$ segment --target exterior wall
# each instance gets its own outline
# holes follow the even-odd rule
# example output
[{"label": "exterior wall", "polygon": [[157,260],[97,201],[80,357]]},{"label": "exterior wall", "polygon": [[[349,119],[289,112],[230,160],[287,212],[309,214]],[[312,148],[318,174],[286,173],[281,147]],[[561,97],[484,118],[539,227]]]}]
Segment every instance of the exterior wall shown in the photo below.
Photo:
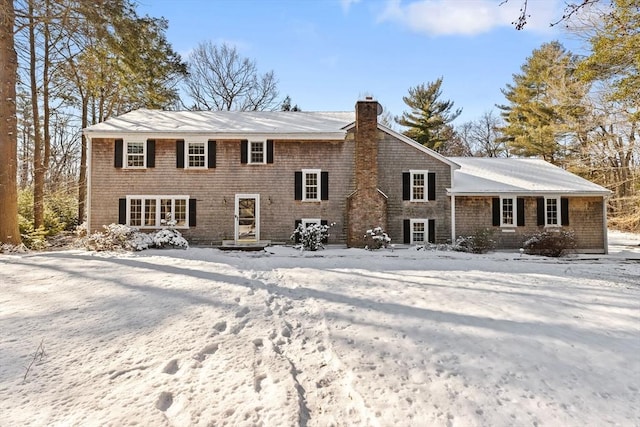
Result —
[{"label": "exterior wall", "polygon": [[[336,224],[330,231],[329,243],[346,243],[346,199],[354,189],[353,160],[354,144],[352,140],[330,141],[302,141],[296,142],[274,140],[274,163],[257,165],[240,163],[240,140],[217,140],[216,153],[217,157],[216,168],[204,170],[176,169],[176,140],[156,139],[155,167],[141,170],[114,168],[114,139],[93,139],[91,152],[91,231],[100,230],[102,224],[118,223],[118,200],[128,195],[186,195],[197,200],[197,225],[181,231],[186,238],[195,243],[219,243],[225,239],[234,240],[235,194],[240,193],[260,194],[260,239],[288,243],[297,218],[320,218]],[[318,202],[304,202],[294,200],[294,173],[303,169],[319,169],[329,172],[329,200]]]},{"label": "exterior wall", "polygon": [[[403,220],[415,218],[430,219],[435,219],[435,243],[443,243],[451,240],[451,206],[449,197],[446,189],[451,187],[451,166],[405,143],[382,131],[378,131],[379,147],[379,162],[378,166],[379,188],[388,196],[387,207],[388,217],[387,232],[393,243],[403,243]],[[402,201],[403,188],[402,173],[410,170],[426,170],[436,173],[436,196],[435,200],[423,202]]]},{"label": "exterior wall", "polygon": [[[456,196],[455,200],[456,230],[456,236],[471,235],[479,229],[486,228],[493,229],[498,249],[518,249],[522,247],[522,243],[532,234],[544,230],[544,226],[537,226],[537,210],[536,197],[525,197],[525,225],[517,227],[501,227],[492,225],[492,197],[478,197]],[[569,225],[561,228],[568,230],[574,230],[576,238],[578,251],[585,252],[600,253],[604,252],[605,239],[604,230],[603,205],[604,201],[602,197],[580,197],[562,196],[569,198]],[[558,227],[547,227],[552,230]]]}]

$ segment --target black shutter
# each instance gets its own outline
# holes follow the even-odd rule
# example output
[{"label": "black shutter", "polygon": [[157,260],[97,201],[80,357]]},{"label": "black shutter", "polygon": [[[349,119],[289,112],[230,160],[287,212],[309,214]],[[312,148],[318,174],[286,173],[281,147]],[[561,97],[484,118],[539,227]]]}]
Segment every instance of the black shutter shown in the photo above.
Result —
[{"label": "black shutter", "polygon": [[184,168],[185,163],[184,160],[184,149],[185,145],[184,140],[177,140],[176,143],[176,168]]},{"label": "black shutter", "polygon": [[[294,236],[294,242],[295,244],[299,244],[300,242],[300,235],[297,233],[295,233]],[[299,225],[303,222],[300,220],[295,220],[294,225],[294,230],[297,230]]]},{"label": "black shutter", "polygon": [[524,198],[517,198],[517,226],[524,226],[525,224],[525,202]]},{"label": "black shutter", "polygon": [[189,201],[189,224],[187,224],[191,227],[195,227],[196,225],[196,210],[197,200],[194,198],[190,198]]},{"label": "black shutter", "polygon": [[248,140],[241,140],[241,163],[244,164],[248,163]]},{"label": "black shutter", "polygon": [[300,171],[296,171],[295,174],[295,200],[302,200],[302,172]]},{"label": "black shutter", "polygon": [[544,226],[545,224],[545,219],[546,215],[545,210],[545,200],[543,197],[539,197],[538,199],[537,197],[537,225],[540,226]]},{"label": "black shutter", "polygon": [[321,172],[321,200],[328,200],[329,198],[329,173],[325,171]]},{"label": "black shutter", "polygon": [[274,152],[273,151],[274,147],[273,140],[267,140],[267,163],[273,163]]},{"label": "black shutter", "polygon": [[208,140],[208,158],[207,160],[208,164],[208,168],[215,168],[216,166],[216,141],[214,141],[210,140],[209,142]]},{"label": "black shutter", "polygon": [[433,219],[429,219],[428,222],[428,242],[431,243],[435,243],[435,220]]},{"label": "black shutter", "polygon": [[126,207],[127,203],[126,202],[126,198],[120,198],[119,201],[119,214],[118,223],[121,224],[126,224]]},{"label": "black shutter", "polygon": [[146,155],[147,159],[147,165],[146,163],[147,168],[154,168],[155,166],[155,140],[147,140],[147,145],[146,147],[147,151]]},{"label": "black shutter", "polygon": [[403,231],[404,243],[408,245],[411,241],[411,228],[410,221],[409,219],[405,219],[404,221],[403,219]]},{"label": "black shutter", "polygon": [[428,184],[428,200],[436,200],[436,173],[432,172],[428,172]]},{"label": "black shutter", "polygon": [[410,173],[408,172],[403,172],[402,176],[403,190],[403,200],[410,200],[410,187],[411,189],[410,180]]},{"label": "black shutter", "polygon": [[123,140],[121,139],[117,139],[115,140],[114,161],[114,167],[117,168],[122,168],[123,166]]},{"label": "black shutter", "polygon": [[566,226],[570,225],[569,224],[569,199],[567,198],[561,198],[561,225]]},{"label": "black shutter", "polygon": [[500,226],[500,198],[496,197],[492,199],[492,225],[495,226]]},{"label": "black shutter", "polygon": [[[329,243],[328,242],[328,232],[322,240],[322,243],[325,244]],[[321,225],[324,226],[328,225],[328,221],[326,220],[321,220]]]}]

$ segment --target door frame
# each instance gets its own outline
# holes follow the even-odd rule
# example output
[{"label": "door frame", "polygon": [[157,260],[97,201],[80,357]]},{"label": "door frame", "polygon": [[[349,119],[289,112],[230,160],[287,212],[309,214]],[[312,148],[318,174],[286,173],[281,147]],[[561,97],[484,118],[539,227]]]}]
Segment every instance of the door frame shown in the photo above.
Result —
[{"label": "door frame", "polygon": [[234,242],[253,242],[254,240],[239,240],[239,203],[240,199],[254,199],[255,202],[254,207],[255,229],[255,243],[260,240],[260,194],[238,193],[235,196],[234,224]]}]

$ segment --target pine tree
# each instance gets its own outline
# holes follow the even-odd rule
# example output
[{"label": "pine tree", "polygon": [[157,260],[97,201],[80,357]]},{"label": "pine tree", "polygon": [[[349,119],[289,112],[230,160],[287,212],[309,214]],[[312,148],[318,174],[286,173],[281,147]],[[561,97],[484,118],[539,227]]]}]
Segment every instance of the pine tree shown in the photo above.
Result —
[{"label": "pine tree", "polygon": [[574,126],[586,110],[584,102],[589,86],[579,79],[576,72],[577,57],[568,51],[558,42],[554,41],[543,45],[534,51],[521,68],[522,73],[513,75],[514,84],[508,84],[502,91],[509,104],[498,106],[507,125],[501,129],[512,155],[540,157],[553,163],[558,163],[567,153],[566,143],[579,131]]},{"label": "pine tree", "polygon": [[436,81],[410,88],[408,96],[403,97],[403,101],[412,111],[404,112],[400,118],[396,118],[396,123],[409,128],[404,134],[425,146],[437,151],[445,143],[450,135],[448,125],[461,114],[462,108],[452,111],[454,103],[450,100],[444,101],[440,99],[441,93],[442,76]]}]

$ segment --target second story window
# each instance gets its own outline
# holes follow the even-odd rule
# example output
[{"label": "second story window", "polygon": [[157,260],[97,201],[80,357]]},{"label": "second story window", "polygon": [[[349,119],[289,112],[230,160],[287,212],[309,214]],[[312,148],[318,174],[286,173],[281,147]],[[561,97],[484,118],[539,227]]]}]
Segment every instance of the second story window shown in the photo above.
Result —
[{"label": "second story window", "polygon": [[310,201],[320,201],[320,170],[314,170],[303,170],[303,200]]},{"label": "second story window", "polygon": [[126,142],[126,168],[145,168],[145,142]]},{"label": "second story window", "polygon": [[188,142],[187,144],[188,164],[187,162],[189,168],[206,168],[206,144],[203,142]]},{"label": "second story window", "polygon": [[426,201],[426,181],[427,171],[411,171],[411,201]]},{"label": "second story window", "polygon": [[250,153],[249,154],[249,163],[256,164],[261,164],[265,163],[265,147],[266,141],[251,141],[249,144]]}]

